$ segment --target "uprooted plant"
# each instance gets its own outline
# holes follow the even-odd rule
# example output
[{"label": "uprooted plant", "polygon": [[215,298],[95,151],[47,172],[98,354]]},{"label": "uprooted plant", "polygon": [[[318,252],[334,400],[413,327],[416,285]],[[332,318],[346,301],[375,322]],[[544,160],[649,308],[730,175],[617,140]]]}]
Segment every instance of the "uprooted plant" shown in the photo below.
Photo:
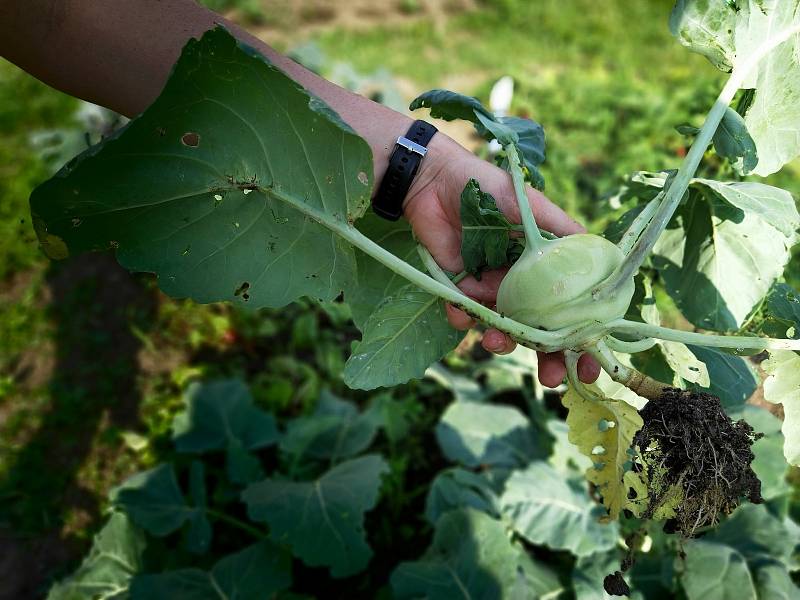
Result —
[{"label": "uprooted plant", "polygon": [[[757,480],[750,479],[752,429],[728,419],[710,397],[675,390],[674,383],[708,384],[708,371],[686,346],[719,348],[742,355],[768,351],[774,400],[786,403],[786,457],[798,465],[797,394],[790,381],[798,366],[796,330],[788,326],[785,339],[757,335],[749,326],[787,262],[800,220],[790,193],[761,183],[694,178],[711,143],[739,174],[770,175],[800,152],[796,128],[800,73],[794,55],[800,44],[797,2],[720,2],[710,8],[680,0],[670,23],[681,42],[731,73],[677,172],[635,175],[629,193],[647,201],[625,216],[616,242],[591,233],[558,238],[539,230],[525,191],[526,182],[542,185],[538,167],[545,158],[542,127],[523,118],[494,116],[475,99],[439,89],[419,96],[411,108],[428,107],[434,117],[468,119],[485,139],[497,139],[503,149],[496,159],[512,178],[525,238],[509,236],[519,228],[508,222],[476,180],[469,183],[462,194],[463,253],[469,274],[512,264],[498,292],[496,311],[465,296],[454,283],[465,274],[444,273],[424,247],[418,247],[407,225],[386,223],[366,214],[372,187],[370,149],[332,110],[219,27],[188,43],[159,99],[118,134],[85,152],[36,190],[30,202],[43,250],[56,259],[78,251],[113,248],[121,264],[129,269],[156,273],[166,294],[206,302],[227,300],[253,308],[282,306],[302,296],[334,299],[342,292],[363,335],[346,366],[343,378],[350,387],[366,389],[397,384],[419,376],[462,338],[446,324],[441,303],[448,302],[527,347],[544,352],[565,351],[571,389],[563,401],[569,410],[570,439],[595,463],[586,474],[614,520],[623,509],[648,518],[671,519],[686,536],[734,508],[742,496],[758,502]],[[741,243],[756,275],[733,295],[720,293],[704,268],[716,258],[699,229],[718,226],[729,246]],[[672,297],[696,327],[727,332],[746,329],[746,335],[709,334],[661,327],[645,265],[649,259],[662,273]],[[641,415],[624,399],[610,398],[577,378],[577,359],[585,353],[594,356],[611,378],[651,402]],[[677,380],[662,383],[634,367],[637,354],[660,347]],[[708,452],[687,445],[725,437],[722,447],[712,443]],[[735,261],[724,276],[739,282]],[[743,88],[736,111],[728,106]]]}]

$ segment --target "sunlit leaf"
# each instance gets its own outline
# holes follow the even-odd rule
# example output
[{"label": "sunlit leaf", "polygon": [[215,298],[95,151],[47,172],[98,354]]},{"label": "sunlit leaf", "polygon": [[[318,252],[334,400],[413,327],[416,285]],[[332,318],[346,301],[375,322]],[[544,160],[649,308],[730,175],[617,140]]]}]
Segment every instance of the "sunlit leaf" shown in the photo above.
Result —
[{"label": "sunlit leaf", "polygon": [[782,404],[785,415],[782,430],[785,439],[784,446],[784,454],[787,461],[794,466],[800,466],[800,356],[790,351],[771,351],[769,359],[762,363],[762,367],[769,376],[764,383],[764,399],[775,404]]},{"label": "sunlit leaf", "polygon": [[99,600],[126,600],[131,578],[143,568],[142,555],[146,546],[144,534],[134,526],[124,514],[115,512],[94,539],[91,550],[79,567],[72,575],[54,585],[47,596],[47,600],[73,600],[81,598],[91,598]]},{"label": "sunlit leaf", "polygon": [[546,463],[537,461],[530,464],[525,470],[515,471],[507,482],[501,501],[502,511],[512,524],[515,531],[532,544],[544,545],[554,549],[568,550],[576,556],[584,556],[612,548],[616,542],[618,532],[617,523],[602,524],[598,520],[605,511],[591,499],[585,489],[585,482],[576,479],[566,478]]}]

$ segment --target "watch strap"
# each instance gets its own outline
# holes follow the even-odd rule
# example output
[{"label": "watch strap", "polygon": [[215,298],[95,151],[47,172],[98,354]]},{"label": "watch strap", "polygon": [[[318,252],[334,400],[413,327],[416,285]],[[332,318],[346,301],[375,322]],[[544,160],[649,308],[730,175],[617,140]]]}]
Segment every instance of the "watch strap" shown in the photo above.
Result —
[{"label": "watch strap", "polygon": [[380,216],[389,220],[395,221],[399,219],[403,212],[403,203],[421,163],[427,152],[427,145],[437,131],[436,127],[424,120],[416,120],[406,134],[398,138],[394,149],[390,157],[387,169],[372,202],[373,211]]}]

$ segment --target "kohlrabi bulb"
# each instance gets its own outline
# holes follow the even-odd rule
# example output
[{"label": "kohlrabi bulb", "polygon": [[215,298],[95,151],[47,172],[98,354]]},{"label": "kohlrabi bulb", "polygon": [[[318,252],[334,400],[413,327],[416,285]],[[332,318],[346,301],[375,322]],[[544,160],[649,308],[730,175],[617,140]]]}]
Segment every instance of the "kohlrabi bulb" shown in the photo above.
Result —
[{"label": "kohlrabi bulb", "polygon": [[496,304],[499,312],[515,320],[540,329],[555,330],[589,321],[605,322],[624,316],[634,292],[634,283],[632,278],[619,288],[610,296],[594,299],[592,293],[623,261],[624,255],[616,245],[600,236],[588,234],[576,234],[543,243],[538,247],[529,247],[511,268],[499,287]]}]

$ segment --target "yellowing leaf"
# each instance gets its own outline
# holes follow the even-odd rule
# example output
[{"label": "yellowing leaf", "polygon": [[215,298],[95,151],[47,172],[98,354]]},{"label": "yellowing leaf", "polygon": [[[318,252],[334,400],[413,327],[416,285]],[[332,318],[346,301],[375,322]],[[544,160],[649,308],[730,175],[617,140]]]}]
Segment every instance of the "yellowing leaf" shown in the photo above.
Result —
[{"label": "yellowing leaf", "polygon": [[562,399],[562,403],[569,411],[566,421],[569,428],[569,440],[578,447],[581,452],[592,460],[593,464],[586,472],[587,479],[596,485],[609,514],[609,519],[616,519],[621,510],[628,507],[627,491],[629,486],[624,483],[626,464],[630,462],[629,449],[635,434],[644,425],[636,409],[625,402],[607,398],[601,394],[595,386],[586,386],[584,394],[571,386]]}]

